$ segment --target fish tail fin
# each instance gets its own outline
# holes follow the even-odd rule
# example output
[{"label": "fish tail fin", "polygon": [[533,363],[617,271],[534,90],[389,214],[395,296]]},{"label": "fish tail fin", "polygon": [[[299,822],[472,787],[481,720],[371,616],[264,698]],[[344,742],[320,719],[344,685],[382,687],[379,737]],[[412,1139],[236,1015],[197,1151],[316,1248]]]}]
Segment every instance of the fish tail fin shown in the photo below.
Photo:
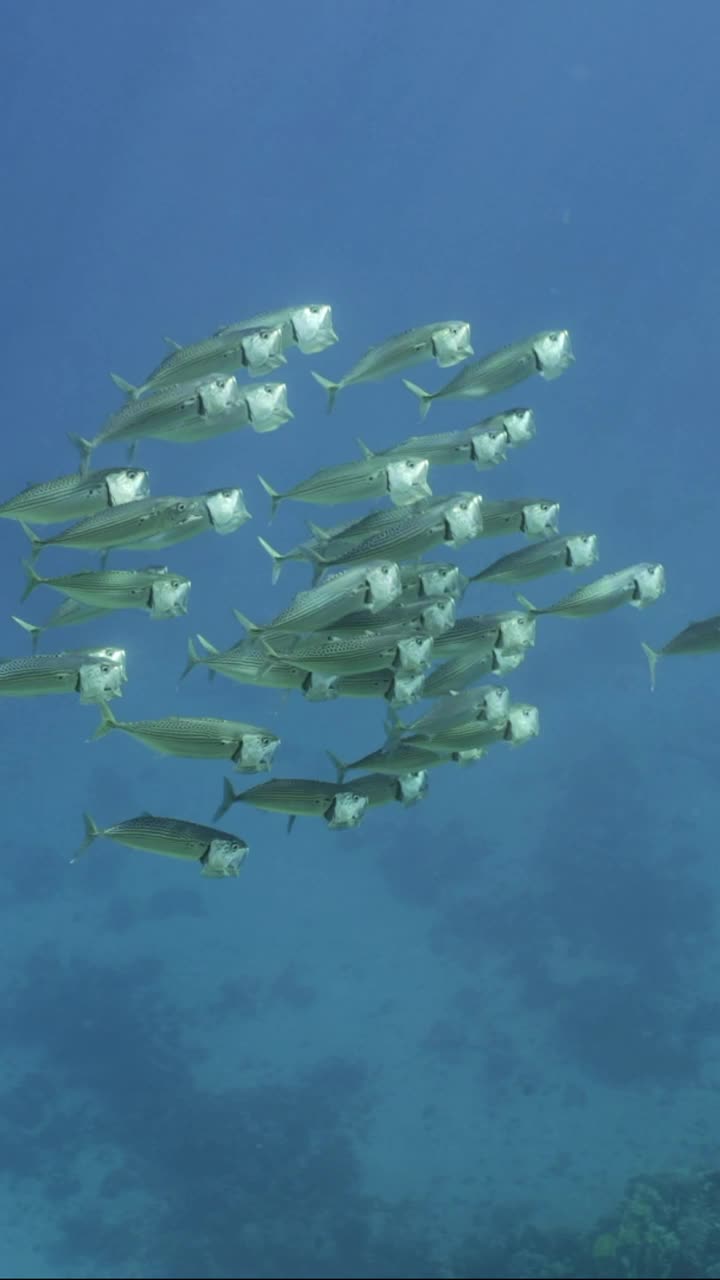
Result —
[{"label": "fish tail fin", "polygon": [[80,470],[81,474],[86,474],[89,468],[94,448],[94,443],[78,434],[68,433],[68,437],[73,445],[77,448],[80,454]]},{"label": "fish tail fin", "polygon": [[433,397],[432,393],[427,392],[416,384],[407,379],[403,379],[404,384],[420,401],[420,409],[421,419],[424,419],[429,411]]},{"label": "fish tail fin", "polygon": [[136,386],[130,383],[119,375],[111,372],[110,377],[118,389],[124,392],[130,399],[138,399],[142,393],[146,389],[142,386]]},{"label": "fish tail fin", "polygon": [[43,541],[32,529],[25,521],[19,521],[22,529],[30,541],[31,547],[31,560],[33,564],[42,549],[43,545]]},{"label": "fish tail fin", "polygon": [[385,722],[386,739],[385,746],[395,745],[406,731],[408,727],[402,720],[395,709],[390,706]]},{"label": "fish tail fin", "polygon": [[258,635],[262,632],[263,628],[254,623],[237,609],[233,609],[234,616],[244,628],[249,635]]},{"label": "fish tail fin", "polygon": [[327,412],[331,413],[334,407],[336,396],[339,389],[339,384],[332,381],[324,377],[317,372],[311,371],[312,375],[316,382],[326,390],[328,397]]},{"label": "fish tail fin", "polygon": [[71,863],[76,862],[82,854],[86,852],[94,840],[103,834],[96,824],[91,816],[86,811],[83,816],[85,831],[85,838],[83,842],[71,859]]},{"label": "fish tail fin", "polygon": [[226,777],[223,784],[223,795],[221,803],[216,810],[213,816],[213,821],[218,821],[229,809],[235,802],[241,798],[242,793],[234,791],[231,780]]},{"label": "fish tail fin", "polygon": [[538,611],[536,607],[528,600],[526,596],[520,593],[515,593],[517,600],[528,613],[537,613]]},{"label": "fish tail fin", "polygon": [[184,679],[196,665],[200,664],[202,660],[198,655],[191,637],[188,641],[188,657],[186,665],[180,676],[180,680]]},{"label": "fish tail fin", "polygon": [[273,519],[279,504],[282,500],[284,495],[281,494],[272,487],[262,476],[258,474],[258,478],[262,486],[271,499],[271,514],[270,519]]},{"label": "fish tail fin", "polygon": [[347,764],[331,751],[327,750],[327,754],[336,772],[337,783],[342,783],[344,780],[347,768]]},{"label": "fish tail fin", "polygon": [[[45,628],[41,626],[32,624],[12,614],[11,618],[31,636],[32,652],[36,654],[39,638]],[[33,589],[35,582],[28,589],[28,591]]]},{"label": "fish tail fin", "polygon": [[285,556],[279,552],[266,540],[261,536],[258,535],[258,541],[263,548],[271,558],[273,563],[272,572],[272,582],[274,586],[277,583],[282,569]]},{"label": "fish tail fin", "polygon": [[[204,650],[212,655],[217,655],[220,651],[217,647],[213,646],[208,640],[198,633],[197,638]],[[197,661],[202,661],[198,657]]]},{"label": "fish tail fin", "polygon": [[93,734],[91,740],[95,740],[105,736],[112,728],[117,727],[118,722],[108,704],[100,700],[99,707],[101,718],[100,723]]},{"label": "fish tail fin", "polygon": [[26,573],[26,584],[25,589],[21,597],[21,601],[24,601],[38,585],[42,584],[45,580],[36,571],[31,561],[23,561],[23,566]]},{"label": "fish tail fin", "polygon": [[655,691],[656,677],[656,667],[660,654],[644,642],[641,642],[642,648],[647,658],[650,672],[650,685],[651,691]]}]

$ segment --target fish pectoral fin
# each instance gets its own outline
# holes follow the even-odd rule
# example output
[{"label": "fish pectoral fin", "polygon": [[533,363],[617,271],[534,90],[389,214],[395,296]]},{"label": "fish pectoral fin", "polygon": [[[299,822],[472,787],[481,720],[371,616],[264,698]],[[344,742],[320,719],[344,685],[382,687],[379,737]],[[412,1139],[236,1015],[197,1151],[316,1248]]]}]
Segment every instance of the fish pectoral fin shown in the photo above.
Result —
[{"label": "fish pectoral fin", "polygon": [[163,340],[170,348],[176,351],[182,350],[182,346],[169,336],[164,335]]}]

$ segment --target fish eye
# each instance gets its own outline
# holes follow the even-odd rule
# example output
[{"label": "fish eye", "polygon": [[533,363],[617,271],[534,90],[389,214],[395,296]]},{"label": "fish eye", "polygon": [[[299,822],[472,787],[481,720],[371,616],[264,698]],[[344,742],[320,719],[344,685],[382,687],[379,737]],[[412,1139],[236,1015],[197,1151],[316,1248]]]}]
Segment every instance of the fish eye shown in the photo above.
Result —
[{"label": "fish eye", "polygon": [[174,589],[178,589],[181,585],[179,581],[177,580],[170,580],[172,581],[168,584]]},{"label": "fish eye", "polygon": [[228,499],[232,497],[233,495],[233,491],[231,490],[225,490],[227,491],[222,491],[221,496],[224,498]]},{"label": "fish eye", "polygon": [[263,389],[267,395],[271,394],[273,389],[272,385],[268,384],[266,384]]},{"label": "fish eye", "polygon": [[106,664],[101,664],[101,674],[108,674],[111,670],[110,665]]},{"label": "fish eye", "polygon": [[312,314],[318,314],[320,310],[320,307],[316,305],[312,305],[308,308]]},{"label": "fish eye", "polygon": [[176,511],[181,512],[185,511],[186,507],[186,503],[179,503],[177,504],[176,505]]},{"label": "fish eye", "polygon": [[128,479],[133,480],[138,477],[138,472],[131,470],[127,472]]},{"label": "fish eye", "polygon": [[273,739],[269,737],[263,737],[261,740],[261,745],[265,747],[272,745]]},{"label": "fish eye", "polygon": [[558,341],[561,336],[559,332],[552,332],[548,334],[549,341]]}]

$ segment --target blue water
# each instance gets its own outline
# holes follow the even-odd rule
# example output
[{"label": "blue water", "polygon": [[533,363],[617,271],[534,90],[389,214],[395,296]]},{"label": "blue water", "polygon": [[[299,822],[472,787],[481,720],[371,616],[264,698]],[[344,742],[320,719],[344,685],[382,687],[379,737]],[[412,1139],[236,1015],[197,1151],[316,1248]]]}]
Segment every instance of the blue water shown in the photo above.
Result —
[{"label": "blue water", "polygon": [[[369,702],[319,704],[194,673],[178,685],[190,633],[225,647],[239,637],[232,606],[264,622],[309,582],[306,568],[291,564],[275,588],[256,534],[268,532],[269,504],[255,473],[284,489],[320,465],[356,457],[356,435],[381,448],[418,428],[418,407],[398,378],[344,392],[331,418],[309,370],[339,377],[370,343],[445,314],[470,319],[478,355],[543,328],[569,327],[578,363],[558,382],[530,381],[500,400],[434,406],[428,429],[460,427],[514,403],[537,411],[538,438],[492,474],[436,472],[435,491],[475,487],[489,497],[558,496],[563,528],[598,532],[603,573],[646,558],[666,564],[668,594],[646,613],[626,608],[588,622],[541,618],[536,648],[511,680],[512,695],[540,706],[542,736],[522,750],[498,749],[474,769],[438,769],[423,806],[374,810],[354,833],[300,821],[287,839],[283,818],[237,807],[225,821],[252,846],[240,880],[205,881],[192,866],[103,843],[72,867],[85,808],[104,826],[146,809],[208,822],[221,794],[223,766],[158,757],[120,734],[90,743],[97,712],[69,698],[3,701],[2,1060],[0,1071],[0,1272],[4,1277],[475,1276],[504,1223],[589,1224],[616,1200],[630,1175],[716,1161],[720,1038],[717,837],[717,658],[663,662],[653,696],[639,641],[660,645],[691,620],[718,612],[716,386],[718,335],[717,6],[548,4],[316,2],[75,4],[13,3],[4,11],[2,99],[2,496],[75,467],[67,432],[93,434],[120,399],[108,371],[139,381],[163,354],[162,334],[188,343],[233,320],[294,301],[331,301],[341,343],[312,358],[291,350],[285,371],[295,420],[271,436],[243,432],[189,448],[143,441],[138,454],[159,494],[241,484],[254,519],[230,539],[208,534],[161,557],[193,580],[190,616],[157,626],[130,613],[44,637],[44,650],[105,642],[127,647],[130,681],[118,715],[215,714],[267,724],[283,735],[276,773],[330,777],[325,748],[354,757],[381,744],[383,710]],[[28,651],[16,624],[27,542],[19,527],[3,521],[1,654]],[[328,512],[287,503],[272,523],[272,540],[285,550]],[[507,540],[465,547],[457,557],[467,572],[521,543]],[[513,607],[508,588],[474,588],[463,611]],[[46,573],[88,566],[89,556],[56,549],[41,559]],[[42,621],[60,598],[39,590],[19,612]],[[528,592],[546,603],[577,584],[560,575]],[[446,376],[428,365],[415,378],[436,388]],[[96,465],[122,460],[123,450],[102,449]],[[327,524],[362,512],[357,506],[328,513]]]}]

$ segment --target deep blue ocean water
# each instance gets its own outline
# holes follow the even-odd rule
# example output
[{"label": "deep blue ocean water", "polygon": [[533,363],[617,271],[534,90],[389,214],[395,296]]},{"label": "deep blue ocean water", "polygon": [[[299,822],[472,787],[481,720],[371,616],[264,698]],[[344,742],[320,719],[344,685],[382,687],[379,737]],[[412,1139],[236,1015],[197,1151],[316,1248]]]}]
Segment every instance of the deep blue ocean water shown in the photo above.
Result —
[{"label": "deep blue ocean water", "polygon": [[[85,809],[105,826],[146,809],[208,822],[221,794],[223,765],[158,757],[120,734],[89,743],[98,715],[69,697],[2,701],[2,1065],[0,1071],[0,1274],[8,1277],[475,1276],[507,1223],[591,1224],[635,1174],[717,1162],[720,1071],[717,658],[665,661],[652,696],[640,640],[656,644],[717,609],[718,166],[717,6],[660,4],[332,3],[36,3],[10,3],[2,16],[2,496],[75,467],[68,431],[92,435],[120,400],[109,370],[137,382],[164,354],[162,334],[189,343],[238,318],[295,301],[330,301],[340,342],[316,357],[291,351],[284,369],[295,420],[271,436],[240,432],[198,447],[144,441],[137,452],[159,494],[241,484],[254,519],[227,540],[208,534],[160,557],[193,580],[190,616],[157,626],[129,612],[44,637],[43,650],[106,642],[127,647],[130,681],[116,714],[131,719],[183,712],[264,722],[282,734],[276,773],[330,777],[326,748],[349,757],[381,745],[383,709],[359,701],[318,704],[193,673],[179,686],[189,636],[198,631],[222,647],[240,637],[231,607],[266,621],[310,580],[306,567],[290,564],[275,588],[256,534],[268,534],[269,503],[256,472],[282,490],[319,466],[357,456],[356,435],[381,448],[419,429],[418,406],[397,378],[344,392],[332,417],[309,370],[337,377],[374,341],[446,314],[471,319],[477,355],[544,328],[569,327],[578,361],[558,382],[529,381],[500,399],[433,406],[427,429],[458,428],[514,403],[537,411],[538,439],[494,472],[436,471],[435,491],[472,487],[492,499],[534,493],[561,499],[561,528],[597,531],[603,572],[642,560],[663,561],[668,593],[648,612],[625,609],[585,622],[541,618],[536,648],[510,681],[513,696],[540,706],[542,736],[522,750],[498,749],[474,769],[438,769],[422,806],[374,810],[355,832],[299,821],[288,839],[281,817],[237,807],[225,821],[252,846],[239,880],[204,881],[192,866],[103,843],[73,866]],[[29,650],[10,614],[43,620],[60,598],[40,590],[19,610],[27,542],[19,526],[2,521],[0,654]],[[324,510],[287,503],[273,522],[270,539],[284,550],[303,538],[307,516],[332,524],[366,508]],[[457,554],[467,572],[520,544],[520,539],[471,545]],[[513,607],[509,588],[470,588],[463,612]],[[40,561],[45,573],[88,566],[92,557],[55,549]],[[527,590],[545,603],[578,584],[562,574]],[[446,374],[426,365],[409,376],[437,388]],[[125,457],[111,448],[97,452],[99,467]]]}]

